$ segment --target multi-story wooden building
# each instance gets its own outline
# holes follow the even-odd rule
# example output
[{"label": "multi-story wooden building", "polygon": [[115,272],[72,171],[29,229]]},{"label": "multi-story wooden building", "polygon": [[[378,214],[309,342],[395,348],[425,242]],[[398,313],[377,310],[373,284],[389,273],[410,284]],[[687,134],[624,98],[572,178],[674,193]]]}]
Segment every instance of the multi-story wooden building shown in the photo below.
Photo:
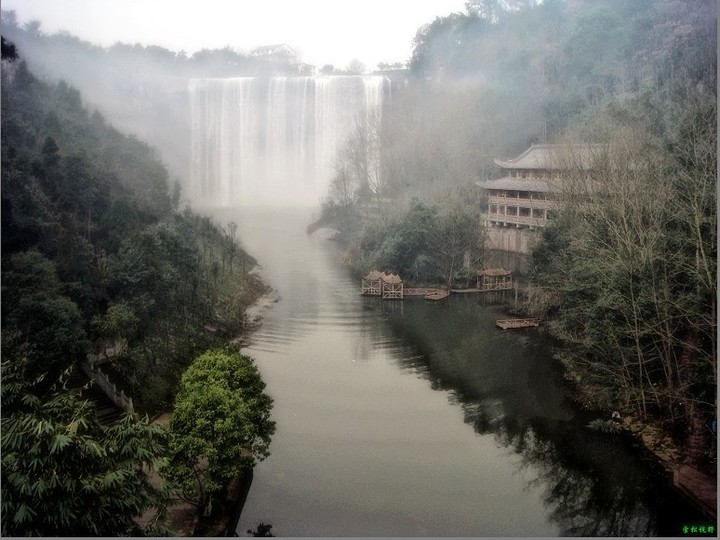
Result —
[{"label": "multi-story wooden building", "polygon": [[500,179],[477,182],[478,186],[487,190],[487,201],[484,214],[486,227],[505,226],[534,229],[545,226],[552,218],[556,203],[558,189],[556,180],[560,179],[560,173],[555,155],[557,145],[533,145],[517,158],[504,161],[495,159],[494,163],[503,169],[504,175]]},{"label": "multi-story wooden building", "polygon": [[571,145],[538,144],[532,146],[516,158],[504,161],[495,159],[494,163],[503,169],[504,174],[499,180],[477,181],[476,185],[487,191],[487,197],[483,213],[487,230],[487,248],[528,254],[537,234],[537,230],[546,226],[553,218],[556,210],[564,176],[570,168],[575,170],[578,166],[584,168],[590,167],[596,145]]}]

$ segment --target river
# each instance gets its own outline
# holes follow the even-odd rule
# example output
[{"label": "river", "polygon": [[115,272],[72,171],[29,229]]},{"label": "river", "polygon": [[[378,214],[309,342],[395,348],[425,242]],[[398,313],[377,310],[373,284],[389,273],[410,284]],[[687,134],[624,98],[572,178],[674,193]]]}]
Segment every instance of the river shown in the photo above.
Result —
[{"label": "river", "polygon": [[342,265],[342,253],[335,243],[305,234],[311,213],[299,210],[225,209],[213,213],[220,223],[235,221],[245,248],[260,262],[262,278],[280,295],[244,352],[255,358],[274,403],[273,416],[277,424],[269,458],[259,464],[237,530],[241,537],[260,523],[271,523],[277,536],[681,536],[680,526],[703,521],[666,487],[656,467],[621,437],[600,434],[584,428],[589,418],[570,404],[560,369],[552,359],[540,329],[504,332],[494,327],[494,321],[503,310],[477,295],[457,295],[436,304],[416,298],[394,303],[359,296],[359,286]]}]

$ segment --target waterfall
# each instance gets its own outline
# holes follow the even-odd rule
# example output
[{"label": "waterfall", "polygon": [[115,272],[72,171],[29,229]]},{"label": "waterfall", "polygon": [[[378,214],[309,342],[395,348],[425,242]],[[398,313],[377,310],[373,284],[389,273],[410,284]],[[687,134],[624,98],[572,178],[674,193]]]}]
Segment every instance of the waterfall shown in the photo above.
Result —
[{"label": "waterfall", "polygon": [[298,77],[194,79],[190,82],[190,96],[192,136],[190,184],[187,191],[192,199],[215,205],[286,203],[316,204],[326,195],[334,170],[337,153],[358,123],[369,122],[381,113],[383,96],[389,91],[389,80],[380,76],[327,76],[323,77]]}]

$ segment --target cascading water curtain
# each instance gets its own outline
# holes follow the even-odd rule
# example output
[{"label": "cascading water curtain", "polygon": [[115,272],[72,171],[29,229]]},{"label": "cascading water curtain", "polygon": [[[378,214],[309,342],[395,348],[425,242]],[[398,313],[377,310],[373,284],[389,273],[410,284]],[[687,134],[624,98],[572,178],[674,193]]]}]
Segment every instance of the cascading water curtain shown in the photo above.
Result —
[{"label": "cascading water curtain", "polygon": [[328,76],[324,77],[282,77],[260,78],[195,79],[190,82],[192,140],[190,185],[187,191],[193,200],[212,205],[223,206],[242,204],[317,204],[326,194],[334,169],[337,154],[359,122],[370,122],[379,117],[384,97],[389,90],[389,80],[380,76]]}]

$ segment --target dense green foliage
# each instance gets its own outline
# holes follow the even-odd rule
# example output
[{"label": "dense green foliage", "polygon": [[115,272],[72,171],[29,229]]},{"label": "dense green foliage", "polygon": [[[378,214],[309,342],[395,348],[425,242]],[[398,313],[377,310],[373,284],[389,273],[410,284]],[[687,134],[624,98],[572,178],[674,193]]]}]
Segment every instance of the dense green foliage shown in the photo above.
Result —
[{"label": "dense green foliage", "polygon": [[85,110],[78,92],[62,82],[50,87],[34,78],[22,62],[5,63],[3,70],[2,105],[2,181],[3,347],[27,347],[28,361],[37,363],[38,371],[47,370],[58,374],[86,354],[88,340],[95,350],[118,340],[127,340],[125,351],[113,368],[123,377],[122,385],[144,408],[153,409],[169,404],[180,373],[198,353],[238,333],[243,325],[243,309],[262,288],[246,271],[254,263],[237,245],[233,227],[221,232],[210,220],[188,211],[175,212],[176,199],[168,192],[168,174],[150,147],[109,127],[99,113]]},{"label": "dense green foliage", "polygon": [[36,79],[19,59],[13,44],[3,41],[2,88],[2,472],[2,535],[54,535],[109,536],[160,533],[168,495],[151,484],[148,474],[167,453],[166,431],[132,415],[109,427],[99,424],[93,407],[67,379],[87,355],[120,344],[123,352],[102,368],[134,399],[136,409],[156,410],[170,406],[183,370],[206,348],[220,345],[243,330],[245,308],[265,289],[247,270],[255,262],[239,248],[233,222],[223,231],[207,218],[177,209],[178,193],[169,194],[168,174],[151,147],[110,127],[99,113],[87,111],[78,92],[63,82],[51,86]]},{"label": "dense green foliage", "polygon": [[[120,422],[110,427],[98,425],[92,405],[64,387],[67,376],[57,380],[49,386],[45,377],[31,378],[16,358],[4,356],[2,392],[2,536],[104,536],[156,534],[164,532],[161,521],[167,502],[166,494],[152,485],[147,475],[165,451],[166,437],[164,430],[128,415]],[[148,511],[149,522],[142,526],[132,519]]]},{"label": "dense green foliage", "polygon": [[352,240],[347,253],[347,261],[357,274],[363,274],[374,268],[397,273],[412,282],[439,282],[449,286],[456,279],[470,275],[474,275],[474,269],[482,250],[482,238],[478,235],[479,225],[478,207],[461,200],[447,201],[440,207],[415,200],[408,211],[399,218],[369,222],[357,239]]},{"label": "dense green foliage", "polygon": [[268,456],[271,437],[275,430],[275,423],[269,419],[273,400],[264,393],[265,386],[256,367],[250,358],[229,347],[206,352],[197,358],[183,375],[170,423],[169,459],[164,474],[191,498],[201,504],[207,503],[207,497],[215,494],[246,468],[254,465]]}]

